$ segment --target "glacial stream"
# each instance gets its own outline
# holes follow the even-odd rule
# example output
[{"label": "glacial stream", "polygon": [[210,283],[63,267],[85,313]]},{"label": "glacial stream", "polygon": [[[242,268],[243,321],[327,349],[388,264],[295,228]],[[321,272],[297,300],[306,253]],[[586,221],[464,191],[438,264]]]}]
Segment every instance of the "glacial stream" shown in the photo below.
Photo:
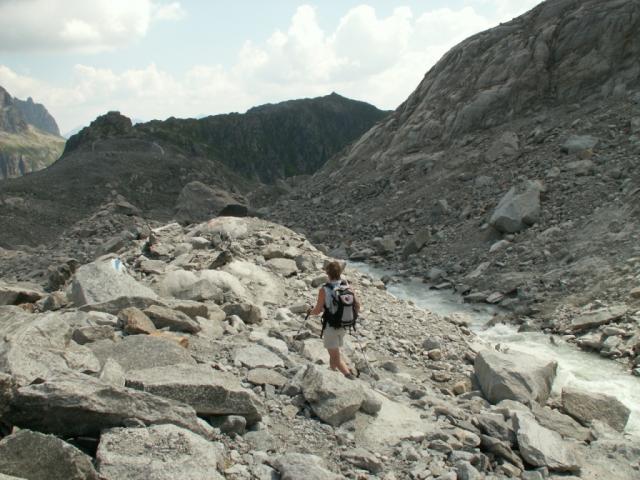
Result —
[{"label": "glacial stream", "polygon": [[[567,385],[582,389],[615,396],[631,410],[631,414],[624,433],[640,438],[640,378],[632,376],[623,366],[592,353],[585,352],[557,337],[554,345],[550,340],[550,335],[531,332],[519,333],[515,327],[501,324],[485,329],[486,322],[491,319],[495,310],[489,305],[475,305],[463,303],[461,298],[453,293],[429,289],[427,285],[418,281],[406,280],[400,283],[389,283],[386,290],[396,297],[413,301],[417,306],[441,315],[448,315],[454,313],[462,313],[471,318],[471,328],[477,336],[478,341],[487,344],[499,344],[514,351],[519,351],[541,357],[548,357],[557,361],[558,368],[552,394],[559,396],[563,387]],[[349,265],[376,279],[391,273],[362,263]]]}]

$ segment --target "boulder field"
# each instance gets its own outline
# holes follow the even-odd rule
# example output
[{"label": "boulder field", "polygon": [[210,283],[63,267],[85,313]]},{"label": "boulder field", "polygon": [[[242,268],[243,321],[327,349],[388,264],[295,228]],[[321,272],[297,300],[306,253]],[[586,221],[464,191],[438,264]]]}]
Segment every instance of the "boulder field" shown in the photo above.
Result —
[{"label": "boulder field", "polygon": [[174,223],[153,228],[156,249],[148,251],[144,239],[130,239],[117,250],[80,265],[54,288],[8,281],[0,289],[0,458],[0,478],[47,479],[303,479],[490,479],[597,478],[636,479],[640,473],[640,441],[623,433],[630,412],[614,398],[566,388],[559,399],[550,394],[556,373],[556,364],[475,344],[474,335],[460,318],[440,317],[388,294],[383,283],[347,266],[344,275],[353,285],[364,306],[357,332],[347,336],[344,352],[348,363],[361,373],[354,381],[328,369],[328,356],[319,338],[319,318],[303,319],[306,306],[314,303],[318,287],[325,281],[322,267],[330,259],[300,234],[261,219],[222,217],[186,227]]}]

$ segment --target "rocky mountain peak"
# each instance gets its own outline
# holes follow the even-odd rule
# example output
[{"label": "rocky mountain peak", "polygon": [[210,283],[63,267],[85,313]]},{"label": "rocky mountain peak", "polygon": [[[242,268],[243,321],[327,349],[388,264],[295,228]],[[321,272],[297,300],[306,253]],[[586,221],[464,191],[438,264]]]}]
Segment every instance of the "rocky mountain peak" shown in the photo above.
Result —
[{"label": "rocky mountain peak", "polygon": [[123,115],[117,111],[111,111],[96,118],[89,126],[84,128],[79,132],[71,137],[67,142],[65,153],[71,152],[86,143],[92,142],[96,140],[126,135],[132,132],[133,128],[131,119]]}]

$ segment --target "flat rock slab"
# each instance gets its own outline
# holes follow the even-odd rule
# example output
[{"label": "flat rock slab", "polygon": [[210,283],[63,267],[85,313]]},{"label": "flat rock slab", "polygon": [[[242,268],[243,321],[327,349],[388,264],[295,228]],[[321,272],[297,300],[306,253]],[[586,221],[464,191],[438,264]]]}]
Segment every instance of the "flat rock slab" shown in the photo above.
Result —
[{"label": "flat rock slab", "polygon": [[152,306],[143,311],[154,324],[156,328],[163,328],[168,327],[171,331],[185,332],[194,334],[200,331],[201,328],[198,322],[182,312],[159,306]]},{"label": "flat rock slab", "polygon": [[191,430],[199,434],[207,434],[199,422],[194,409],[188,405],[132,389],[114,387],[87,375],[71,373],[52,377],[43,383],[29,385],[18,389],[12,399],[8,419],[16,426],[54,434],[65,437],[82,436],[98,436],[103,429],[124,426],[126,421],[135,419],[145,425],[172,423]]},{"label": "flat rock slab", "polygon": [[529,465],[536,467],[546,467],[553,471],[579,472],[580,468],[578,460],[571,445],[563,441],[558,433],[540,426],[529,412],[515,412],[514,417],[514,422],[520,454]]},{"label": "flat rock slab", "polygon": [[353,419],[367,397],[363,388],[358,382],[346,379],[341,373],[328,370],[326,368],[309,365],[301,378],[301,385],[304,397],[310,404],[315,414],[325,422],[333,426],[338,426],[347,421]]},{"label": "flat rock slab", "polygon": [[122,310],[128,308],[136,308],[142,310],[154,305],[164,306],[166,304],[159,299],[141,296],[130,296],[121,296],[114,299],[99,303],[89,304],[80,307],[80,311],[93,312],[101,312],[113,315],[117,315]]},{"label": "flat rock slab", "polygon": [[256,345],[244,348],[243,348],[236,351],[234,359],[236,363],[238,363],[250,369],[261,368],[268,368],[283,367],[284,363],[282,359],[266,348]]},{"label": "flat rock slab", "polygon": [[[21,430],[0,440],[0,474],[10,475],[31,480],[102,480],[95,470],[91,458],[73,446],[54,436],[28,430]],[[0,480],[4,476],[0,475]]]},{"label": "flat rock slab", "polygon": [[630,409],[613,396],[593,392],[583,391],[575,388],[565,387],[562,391],[562,401],[563,409],[571,416],[583,424],[587,425],[594,420],[598,420],[603,422],[620,432],[624,431],[626,425],[630,415]]},{"label": "flat rock slab", "polygon": [[228,415],[239,415],[246,418],[248,424],[253,424],[261,419],[260,411],[262,407],[261,403],[257,396],[251,391],[241,387],[239,380],[233,374],[217,371],[207,366],[177,365],[130,371],[126,376],[126,386],[191,405],[199,415],[209,415],[213,416]]},{"label": "flat rock slab", "polygon": [[251,383],[255,385],[272,385],[277,387],[281,387],[287,384],[288,380],[286,377],[277,372],[273,370],[262,368],[258,368],[252,370],[248,372],[247,376],[247,380]]},{"label": "flat rock slab", "polygon": [[327,470],[323,460],[319,457],[315,455],[296,453],[288,453],[274,460],[273,466],[280,474],[280,480],[343,480],[344,477]]},{"label": "flat rock slab", "polygon": [[610,307],[596,310],[584,313],[575,318],[571,321],[570,328],[571,331],[576,332],[590,330],[609,323],[618,319],[627,313],[627,307],[623,305],[618,305]]},{"label": "flat rock slab", "polygon": [[220,480],[225,478],[217,472],[217,465],[222,461],[223,445],[209,442],[188,430],[172,425],[157,425],[146,428],[116,428],[105,431],[101,436],[96,456],[99,473],[109,480],[145,480],[149,479],[160,480]]},{"label": "flat rock slab", "polygon": [[548,407],[544,407],[534,404],[532,410],[538,423],[544,427],[557,432],[564,438],[572,438],[577,440],[586,442],[592,440],[592,435],[590,429],[586,428],[581,425],[571,417]]},{"label": "flat rock slab", "polygon": [[505,399],[518,401],[525,404],[534,401],[544,404],[549,396],[556,373],[557,362],[544,360],[524,353],[513,351],[506,353],[499,352],[492,350],[482,350],[476,357],[474,367],[476,377],[487,400],[495,404]]},{"label": "flat rock slab", "polygon": [[188,364],[195,365],[196,361],[192,357],[187,350],[174,341],[160,337],[143,335],[133,335],[116,342],[108,341],[99,341],[88,345],[103,365],[108,358],[112,358],[126,371],[180,364]]},{"label": "flat rock slab", "polygon": [[382,447],[396,445],[404,439],[411,437],[416,432],[424,432],[432,430],[436,426],[421,417],[421,411],[404,404],[392,401],[374,392],[381,404],[381,408],[375,417],[362,413],[356,414],[356,430],[355,434],[357,445],[377,451]]},{"label": "flat rock slab", "polygon": [[75,273],[71,285],[71,301],[77,306],[107,302],[125,296],[156,298],[156,294],[150,289],[140,283],[128,274],[124,265],[118,257],[110,259],[98,261],[79,267]]}]

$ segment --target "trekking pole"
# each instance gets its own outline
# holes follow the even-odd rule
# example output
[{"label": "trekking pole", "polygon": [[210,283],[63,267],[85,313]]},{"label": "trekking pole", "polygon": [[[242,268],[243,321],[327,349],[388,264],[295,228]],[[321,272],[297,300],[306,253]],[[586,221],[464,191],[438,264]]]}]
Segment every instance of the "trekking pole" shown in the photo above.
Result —
[{"label": "trekking pole", "polygon": [[359,337],[354,335],[355,338],[357,343],[360,348],[361,353],[364,359],[368,369],[372,377],[373,378],[377,380],[380,378],[376,371],[374,370],[369,361],[365,353],[364,348],[361,341],[360,341]]},{"label": "trekking pole", "polygon": [[302,330],[306,325],[306,323],[310,315],[311,311],[311,309],[309,309],[306,314],[305,318],[297,332],[294,338],[297,338],[300,334]]}]

